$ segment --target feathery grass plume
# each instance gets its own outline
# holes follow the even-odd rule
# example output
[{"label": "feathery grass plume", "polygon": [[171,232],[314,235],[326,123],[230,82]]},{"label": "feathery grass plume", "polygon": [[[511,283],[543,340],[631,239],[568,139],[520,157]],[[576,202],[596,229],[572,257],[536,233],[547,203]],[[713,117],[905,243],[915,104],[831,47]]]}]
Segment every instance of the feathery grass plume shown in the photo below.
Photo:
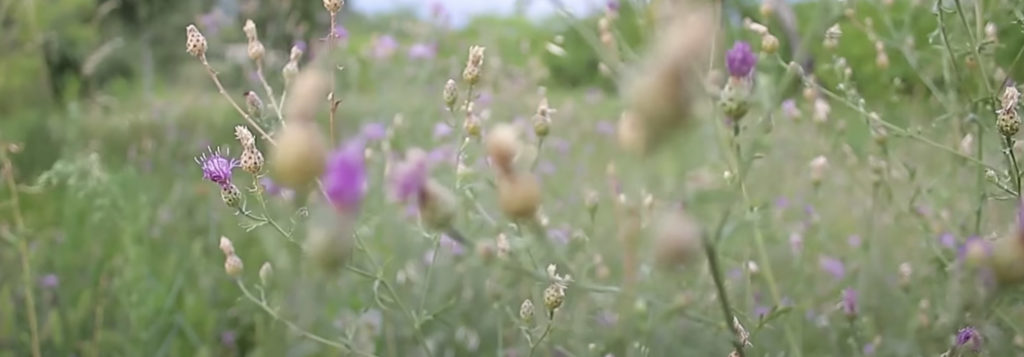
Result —
[{"label": "feathery grass plume", "polygon": [[191,55],[198,58],[203,58],[207,49],[207,42],[205,38],[194,24],[189,24],[186,29],[186,51]]},{"label": "feathery grass plume", "polygon": [[329,89],[329,74],[315,66],[310,66],[301,72],[289,89],[289,99],[285,107],[286,116],[288,123],[276,136],[277,145],[273,149],[270,156],[270,167],[272,176],[277,183],[293,189],[302,190],[309,188],[313,181],[323,173],[327,156],[327,149],[322,132],[316,128],[315,118],[318,108],[323,108],[322,102],[327,96]]},{"label": "feathery grass plume", "polygon": [[244,32],[248,42],[247,49],[247,53],[250,59],[258,63],[263,59],[265,52],[265,48],[258,38],[257,29],[255,24],[251,19],[247,19],[243,27],[243,32]]},{"label": "feathery grass plume", "polygon": [[711,46],[715,39],[713,35],[714,16],[707,6],[693,6],[687,8],[681,5],[675,9],[675,19],[662,31],[644,65],[632,80],[626,92],[627,104],[629,115],[624,115],[620,124],[620,136],[620,145],[625,149],[642,154],[648,153],[657,147],[676,129],[690,121],[692,106],[700,90],[696,88],[701,82],[697,73],[701,64],[706,63]]},{"label": "feathery grass plume", "polygon": [[656,254],[656,259],[662,266],[670,266],[685,265],[692,262],[702,254],[701,231],[697,221],[686,213],[680,206],[660,213],[654,227],[654,243]]}]

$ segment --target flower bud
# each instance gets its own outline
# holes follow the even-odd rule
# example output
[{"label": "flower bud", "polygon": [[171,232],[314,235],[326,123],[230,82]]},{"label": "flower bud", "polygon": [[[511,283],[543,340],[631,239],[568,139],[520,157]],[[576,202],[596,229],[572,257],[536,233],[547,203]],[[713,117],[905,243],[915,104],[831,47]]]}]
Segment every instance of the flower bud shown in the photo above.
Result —
[{"label": "flower bud", "polygon": [[344,0],[323,0],[323,6],[329,13],[334,14],[338,13],[341,9],[344,4]]},{"label": "flower bud", "polygon": [[499,205],[506,216],[512,219],[523,220],[533,219],[540,205],[541,197],[540,185],[536,176],[531,173],[527,172],[525,173],[513,173],[499,176],[497,181]]},{"label": "flower bud", "polygon": [[826,157],[822,156],[817,156],[809,163],[810,175],[812,183],[816,184],[820,184],[823,178],[828,167],[828,161]]},{"label": "flower bud", "polygon": [[485,48],[483,47],[474,45],[470,47],[467,63],[463,73],[463,78],[466,83],[473,85],[477,84],[479,80],[482,64],[483,66]]},{"label": "flower bud", "polygon": [[232,242],[226,237],[222,236],[219,241],[219,248],[225,256],[229,256],[235,254],[235,251]]},{"label": "flower bud", "polygon": [[1021,120],[1016,110],[1009,110],[1007,111],[1002,111],[998,113],[996,123],[999,133],[1006,137],[1011,137],[1018,133],[1021,125]]},{"label": "flower bud", "polygon": [[261,283],[264,287],[269,286],[271,281],[273,277],[273,268],[270,262],[264,262],[260,268],[258,273]]},{"label": "flower bud", "polygon": [[775,54],[778,50],[779,46],[779,42],[778,38],[773,35],[769,33],[762,36],[761,43],[761,49],[764,53],[769,54]]},{"label": "flower bud", "polygon": [[242,260],[235,254],[227,255],[224,265],[225,271],[227,275],[233,278],[237,278],[241,276],[244,268]]},{"label": "flower bud", "polygon": [[249,58],[256,62],[261,61],[265,53],[265,50],[263,45],[258,39],[257,29],[255,24],[251,19],[247,19],[243,27],[243,31],[248,39],[248,46],[247,50]]},{"label": "flower bud", "polygon": [[307,189],[315,179],[323,173],[327,154],[327,148],[319,131],[315,129],[312,123],[300,122],[295,122],[283,128],[277,138],[277,146],[272,149],[270,165],[271,173],[275,181],[284,186],[294,189]]},{"label": "flower bud", "polygon": [[545,289],[543,295],[545,306],[549,312],[549,316],[553,316],[554,311],[563,305],[565,296],[564,287],[554,282]]},{"label": "flower bud", "polygon": [[242,200],[242,195],[238,188],[233,184],[221,185],[221,197],[223,201],[227,206],[233,208],[237,208],[241,206]]},{"label": "flower bud", "polygon": [[889,59],[887,55],[884,51],[881,51],[877,53],[876,60],[876,66],[880,69],[884,70],[889,68],[890,63]]},{"label": "flower bud", "polygon": [[254,146],[246,147],[240,156],[240,167],[245,171],[253,175],[258,175],[262,169],[264,164],[264,158],[261,152]]}]

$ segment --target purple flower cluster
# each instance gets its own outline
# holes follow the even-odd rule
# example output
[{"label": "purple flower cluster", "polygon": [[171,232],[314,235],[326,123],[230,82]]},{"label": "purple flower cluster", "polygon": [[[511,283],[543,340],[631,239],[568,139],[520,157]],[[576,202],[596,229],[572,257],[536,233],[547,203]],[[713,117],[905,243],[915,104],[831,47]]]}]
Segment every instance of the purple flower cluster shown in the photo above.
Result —
[{"label": "purple flower cluster", "polygon": [[726,65],[729,72],[732,77],[745,78],[750,75],[757,62],[757,58],[748,43],[742,41],[738,41],[733,46],[726,54]]},{"label": "purple flower cluster", "polygon": [[969,348],[977,353],[981,347],[981,336],[975,328],[967,325],[966,327],[962,328],[957,332],[955,344],[957,348]]}]

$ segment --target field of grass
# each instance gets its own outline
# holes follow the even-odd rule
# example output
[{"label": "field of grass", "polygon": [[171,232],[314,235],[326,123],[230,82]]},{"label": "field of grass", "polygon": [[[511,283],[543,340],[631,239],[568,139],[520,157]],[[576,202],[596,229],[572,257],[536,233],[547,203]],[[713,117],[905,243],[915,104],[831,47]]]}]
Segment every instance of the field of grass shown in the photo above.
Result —
[{"label": "field of grass", "polygon": [[[0,241],[0,356],[1024,356],[1024,237],[1017,87],[1024,5],[1008,0],[802,2],[797,9],[799,39],[784,35],[783,10],[750,2],[626,1],[588,19],[557,16],[558,37],[515,19],[481,19],[465,31],[398,16],[330,32],[330,0],[325,1],[289,77],[290,48],[278,45],[285,30],[257,23],[262,51],[243,35],[244,18],[230,20],[216,35],[201,22],[186,44],[185,21],[150,31],[181,34],[173,44],[176,66],[158,69],[155,85],[133,76],[57,100],[52,108],[38,108],[32,90],[12,96],[0,125]],[[33,52],[0,57],[5,64],[29,63]],[[14,70],[2,69],[0,91],[19,80]],[[260,98],[260,111],[247,102],[248,90]]]}]

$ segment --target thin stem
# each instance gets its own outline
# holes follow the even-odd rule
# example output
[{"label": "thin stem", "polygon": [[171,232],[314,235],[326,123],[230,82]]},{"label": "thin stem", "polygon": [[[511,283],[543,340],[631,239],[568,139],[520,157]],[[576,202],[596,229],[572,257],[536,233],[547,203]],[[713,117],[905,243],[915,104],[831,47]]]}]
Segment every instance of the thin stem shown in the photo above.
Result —
[{"label": "thin stem", "polygon": [[255,128],[259,134],[263,136],[265,140],[276,146],[276,141],[261,128],[237,103],[228,93],[223,86],[220,81],[215,70],[210,66],[204,54],[199,56],[200,61],[218,89],[219,93],[224,96],[240,115],[247,121],[249,125]]},{"label": "thin stem", "polygon": [[[284,116],[282,115],[281,108],[278,104],[277,100],[274,94],[272,87],[267,82],[263,73],[263,68],[262,61],[257,61],[257,74],[258,78],[271,102],[271,103],[280,122],[284,122]],[[283,102],[283,96],[282,99]]]},{"label": "thin stem", "polygon": [[541,155],[541,151],[545,140],[545,136],[540,136],[537,143],[537,146],[536,151],[537,149],[536,155],[531,166],[531,172],[536,171],[536,169],[540,160]]},{"label": "thin stem", "polygon": [[536,341],[531,341],[531,347],[529,355],[531,357],[535,355],[536,349],[550,333],[552,329],[555,314],[553,310],[550,314],[549,319],[546,326],[544,330],[540,336]]},{"label": "thin stem", "polygon": [[709,268],[715,285],[726,324],[735,338],[732,343],[736,352],[740,357],[744,357],[743,347],[743,343],[739,338],[740,334],[733,322],[735,318],[732,311],[724,285],[724,280],[722,276],[717,253],[715,249],[715,243],[705,236],[704,239],[704,246]]},{"label": "thin stem", "polygon": [[1019,166],[1013,149],[1014,143],[1014,139],[1008,136],[1004,138],[1004,149],[1007,156],[1007,159],[1010,163],[1010,167],[1014,182],[1016,190],[1018,197],[1021,190],[1021,174]]},{"label": "thin stem", "polygon": [[240,208],[239,213],[246,217],[256,221],[270,224],[279,233],[288,240],[293,243],[297,243],[291,236],[291,234],[287,232],[279,225],[272,219],[266,216],[257,216],[248,211],[242,210]]},{"label": "thin stem", "polygon": [[[335,71],[336,67],[332,66],[330,73],[331,83],[331,91],[329,97],[329,123],[330,137],[332,145],[335,143],[335,113],[337,109],[337,105],[338,101],[335,97],[336,81],[336,75]],[[332,46],[336,38],[335,30],[337,13],[332,11],[330,14],[330,27],[327,39],[326,52],[329,56],[333,55]]]},{"label": "thin stem", "polygon": [[434,234],[432,235],[434,242],[433,251],[432,251],[430,264],[427,267],[425,276],[424,287],[420,298],[418,311],[424,311],[424,309],[431,280],[434,266],[436,264],[436,260],[440,246],[441,237],[440,234]]},{"label": "thin stem", "polygon": [[22,269],[23,287],[25,295],[26,311],[29,322],[29,327],[31,342],[31,351],[33,357],[41,357],[40,338],[36,313],[29,251],[27,245],[27,238],[25,235],[25,226],[24,219],[20,210],[20,206],[18,194],[18,189],[14,177],[14,167],[8,156],[6,147],[0,147],[0,160],[2,160],[3,166],[2,170],[7,187],[11,194],[11,203],[13,207],[15,226],[19,235],[18,244],[18,250]]},{"label": "thin stem", "polygon": [[235,281],[245,297],[258,306],[274,319],[284,324],[292,330],[309,339],[328,346],[360,355],[367,356],[376,356],[372,354],[354,349],[351,341],[345,340],[333,341],[306,330],[289,320],[283,318],[278,314],[276,310],[267,305],[265,300],[254,295],[248,290],[241,279]]}]

